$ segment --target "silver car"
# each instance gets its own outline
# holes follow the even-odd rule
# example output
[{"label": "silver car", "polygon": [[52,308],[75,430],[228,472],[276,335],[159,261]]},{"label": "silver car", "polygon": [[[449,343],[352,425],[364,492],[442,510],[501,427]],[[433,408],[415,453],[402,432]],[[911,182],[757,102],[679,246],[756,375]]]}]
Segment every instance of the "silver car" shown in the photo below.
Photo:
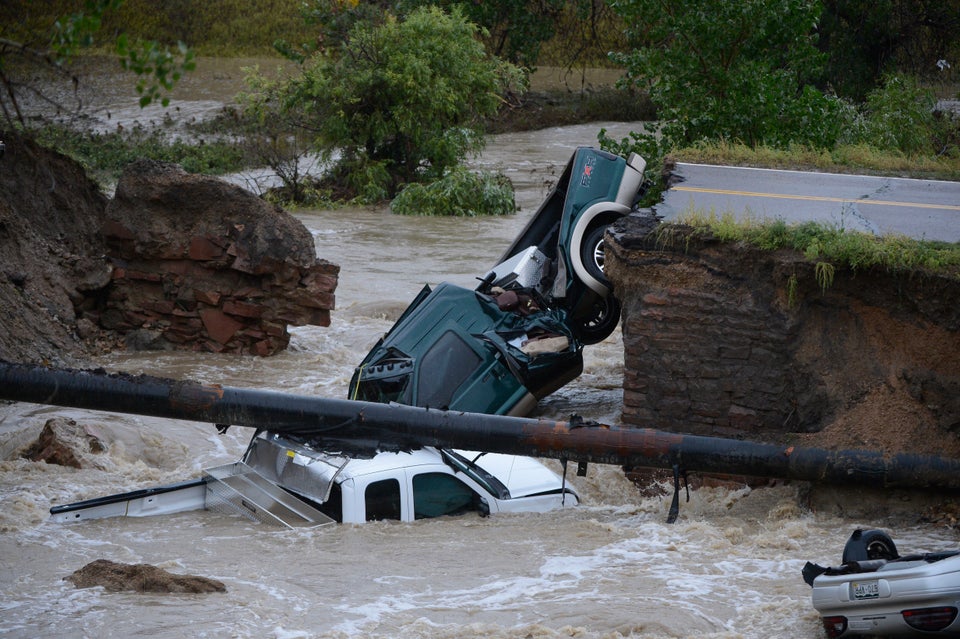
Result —
[{"label": "silver car", "polygon": [[881,530],[857,530],[852,534],[845,547],[841,566],[823,567],[808,562],[803,571],[804,578],[813,588],[812,598],[813,606],[820,614],[827,637],[834,638],[866,635],[874,636],[960,636],[958,609],[960,605],[960,550],[931,553],[917,553],[901,556],[891,538]]}]

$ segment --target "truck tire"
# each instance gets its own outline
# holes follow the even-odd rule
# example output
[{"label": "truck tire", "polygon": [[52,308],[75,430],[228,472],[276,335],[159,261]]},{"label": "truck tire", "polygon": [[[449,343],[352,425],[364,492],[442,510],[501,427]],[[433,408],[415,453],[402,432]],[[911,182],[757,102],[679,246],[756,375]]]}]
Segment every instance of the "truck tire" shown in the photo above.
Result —
[{"label": "truck tire", "polygon": [[844,564],[853,561],[864,561],[878,559],[894,560],[900,557],[893,541],[886,533],[879,530],[865,530],[857,529],[852,534],[845,545],[842,558]]},{"label": "truck tire", "polygon": [[574,329],[580,341],[587,345],[599,343],[613,333],[619,323],[621,312],[621,303],[612,293],[603,298],[597,298],[592,304],[590,313],[579,319]]}]

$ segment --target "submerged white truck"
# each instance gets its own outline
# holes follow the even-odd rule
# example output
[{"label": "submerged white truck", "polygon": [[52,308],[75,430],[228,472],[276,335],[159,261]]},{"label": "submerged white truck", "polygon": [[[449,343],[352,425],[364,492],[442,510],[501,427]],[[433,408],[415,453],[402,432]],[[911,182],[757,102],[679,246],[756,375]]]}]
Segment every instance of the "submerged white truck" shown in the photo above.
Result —
[{"label": "submerged white truck", "polygon": [[413,521],[419,519],[474,512],[484,515],[503,512],[543,512],[580,503],[577,494],[562,478],[535,459],[520,456],[448,450],[428,447],[408,452],[381,452],[365,459],[311,448],[307,440],[266,432],[255,435],[241,461],[207,470],[200,479],[120,494],[50,508],[53,521],[66,522],[117,516],[142,517],[205,509],[231,512],[285,527],[315,526],[337,522],[354,523],[376,520]]}]

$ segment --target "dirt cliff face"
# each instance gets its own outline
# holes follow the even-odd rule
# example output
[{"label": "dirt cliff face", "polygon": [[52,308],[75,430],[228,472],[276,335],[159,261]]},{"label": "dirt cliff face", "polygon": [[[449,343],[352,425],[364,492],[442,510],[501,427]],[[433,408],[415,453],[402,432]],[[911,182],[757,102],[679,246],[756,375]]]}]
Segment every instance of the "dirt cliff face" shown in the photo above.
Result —
[{"label": "dirt cliff face", "polygon": [[894,274],[885,272],[836,270],[831,285],[820,287],[813,264],[792,251],[773,252],[696,237],[681,227],[654,229],[648,216],[628,216],[608,234],[607,272],[623,305],[625,364],[623,420],[627,424],[693,434],[833,448],[859,448],[960,456],[960,280],[918,272]]},{"label": "dirt cliff face", "polygon": [[175,165],[143,161],[132,164],[122,178],[113,201],[107,198],[74,161],[12,134],[3,133],[6,150],[0,164],[0,359],[61,365],[81,365],[90,353],[125,345],[130,348],[174,348],[269,355],[285,348],[289,340],[288,325],[329,325],[340,267],[316,258],[314,241],[308,230],[291,215],[220,179],[188,174]]},{"label": "dirt cliff face", "polygon": [[84,350],[83,339],[78,335],[74,306],[89,289],[105,283],[96,279],[105,272],[104,243],[99,233],[107,200],[94,183],[87,178],[81,167],[67,158],[6,132],[3,136],[6,149],[0,160],[0,319],[0,357],[10,360],[35,362],[74,363]]}]

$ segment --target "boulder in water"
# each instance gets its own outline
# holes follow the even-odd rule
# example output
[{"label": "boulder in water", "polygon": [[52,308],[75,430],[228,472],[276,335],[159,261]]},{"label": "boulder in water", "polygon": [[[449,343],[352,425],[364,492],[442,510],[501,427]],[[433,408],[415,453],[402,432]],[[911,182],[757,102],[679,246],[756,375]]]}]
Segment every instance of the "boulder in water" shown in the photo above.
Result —
[{"label": "boulder in water", "polygon": [[222,582],[205,577],[189,575],[177,575],[155,566],[147,564],[123,564],[104,559],[98,559],[77,570],[65,579],[79,588],[101,587],[114,592],[127,591],[161,593],[196,593],[226,592],[226,587]]}]

